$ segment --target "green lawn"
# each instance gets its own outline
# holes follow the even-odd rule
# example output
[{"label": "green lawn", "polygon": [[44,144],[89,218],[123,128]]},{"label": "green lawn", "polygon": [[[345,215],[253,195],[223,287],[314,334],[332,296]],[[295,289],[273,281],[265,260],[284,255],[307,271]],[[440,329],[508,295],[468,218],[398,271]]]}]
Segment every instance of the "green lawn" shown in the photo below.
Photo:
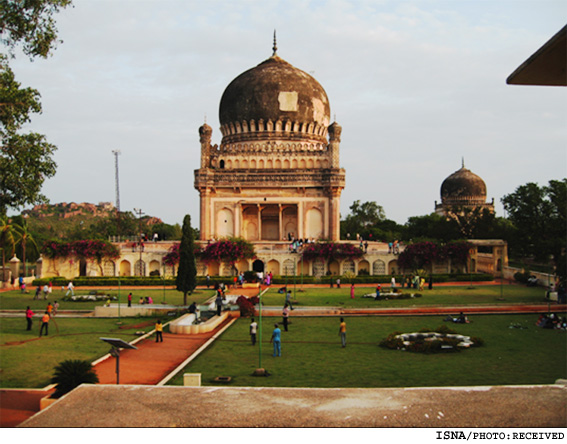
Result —
[{"label": "green lawn", "polygon": [[[469,386],[474,385],[547,384],[567,376],[567,335],[565,331],[545,330],[535,326],[538,315],[474,315],[470,324],[446,324],[441,317],[347,317],[347,347],[342,349],[338,334],[339,318],[293,318],[288,332],[282,332],[282,357],[274,358],[269,340],[274,322],[280,319],[263,318],[263,340],[261,364],[272,375],[268,377],[255,377],[250,374],[260,366],[259,346],[250,345],[248,330],[249,320],[241,318],[208,349],[190,364],[172,381],[171,385],[182,385],[182,373],[202,373],[202,385],[215,385],[214,378],[218,376],[231,376],[233,386],[336,387]],[[385,349],[378,346],[381,340],[394,331],[413,332],[425,328],[434,328],[444,324],[462,334],[481,337],[485,342],[484,346],[455,353],[432,354],[428,355]],[[512,323],[520,324],[527,329],[509,328]]]},{"label": "green lawn", "polygon": [[[25,331],[27,321],[23,318],[0,318],[0,328],[1,334],[0,349],[1,359],[0,388],[39,388],[47,386],[53,374],[53,368],[60,362],[67,359],[76,359],[87,360],[91,362],[106,354],[111,347],[98,338],[103,337],[117,337],[129,342],[135,340],[137,331],[144,331],[148,332],[153,329],[155,318],[138,318],[122,319],[122,323],[119,327],[116,319],[86,318],[55,318],[56,326],[51,320],[49,327],[49,335],[38,339],[39,325],[40,321],[35,319],[32,331]],[[126,327],[145,323],[149,325],[127,329]],[[58,335],[56,325],[59,330]]]},{"label": "green lawn", "polygon": [[[28,305],[37,313],[45,310],[48,301],[44,300],[42,294],[39,300],[34,300],[35,290],[29,293],[23,294],[19,291],[10,291],[0,293],[0,310],[25,310]],[[183,305],[183,294],[175,290],[170,289],[166,289],[164,294],[163,288],[157,287],[153,289],[133,289],[135,290],[123,289],[120,290],[120,302],[127,305],[127,296],[130,291],[133,295],[133,303],[138,303],[140,297],[152,297],[154,304],[160,304],[165,300],[165,304],[176,305]],[[95,306],[104,304],[101,302],[87,301],[83,302],[65,301],[64,298],[66,291],[59,289],[54,289],[52,294],[49,298],[50,302],[58,301],[60,305],[60,310],[93,310]],[[188,295],[188,304],[195,301],[199,304],[211,297],[215,294],[213,289],[197,289],[192,295]],[[97,292],[118,297],[118,288],[109,289],[101,288]],[[81,289],[80,287],[75,290],[75,295],[88,295],[92,290]]]},{"label": "green lawn", "polygon": [[[494,305],[524,303],[522,304],[540,303],[545,301],[545,290],[540,287],[530,287],[515,285],[504,285],[474,286],[470,289],[468,285],[458,286],[438,286],[430,290],[426,289],[421,292],[404,288],[402,293],[418,293],[422,296],[409,299],[376,301],[372,298],[363,298],[365,294],[375,294],[375,287],[369,287],[355,286],[355,299],[350,299],[350,286],[344,284],[340,289],[327,287],[310,288],[306,287],[301,291],[300,285],[295,288],[295,297],[293,298],[294,290],[293,286],[287,286],[292,293],[292,300],[296,300],[298,306],[329,306],[363,308],[368,307],[410,307],[448,305]],[[265,306],[283,305],[285,301],[285,294],[278,293],[279,285],[269,289],[262,297]],[[389,286],[382,285],[382,293],[389,291]]]}]

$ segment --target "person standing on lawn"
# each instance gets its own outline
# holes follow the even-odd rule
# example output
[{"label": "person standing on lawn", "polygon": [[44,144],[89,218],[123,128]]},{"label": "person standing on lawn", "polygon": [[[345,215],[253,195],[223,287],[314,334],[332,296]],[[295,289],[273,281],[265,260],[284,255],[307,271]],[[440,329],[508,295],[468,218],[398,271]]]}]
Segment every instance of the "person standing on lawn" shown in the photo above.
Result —
[{"label": "person standing on lawn", "polygon": [[355,291],[355,287],[354,283],[351,284],[350,295],[351,299],[354,299],[355,297],[354,295]]},{"label": "person standing on lawn", "polygon": [[163,342],[163,334],[162,336],[163,330],[163,326],[161,322],[161,320],[157,320],[156,325],[155,323],[156,337],[156,341],[154,342]]},{"label": "person standing on lawn", "polygon": [[40,338],[42,335],[42,333],[45,327],[45,334],[47,337],[48,333],[48,328],[50,317],[47,311],[46,311],[41,320],[42,322],[40,329],[39,336]]},{"label": "person standing on lawn", "polygon": [[132,301],[132,295],[131,291],[128,295],[127,299],[128,303],[128,307],[131,307]]},{"label": "person standing on lawn", "polygon": [[284,331],[288,332],[288,320],[290,312],[290,310],[287,303],[284,306],[282,314],[283,318],[283,321]]},{"label": "person standing on lawn", "polygon": [[270,338],[270,343],[273,343],[273,357],[277,357],[275,356],[281,357],[281,331],[278,326],[278,324],[275,324],[271,339]]},{"label": "person standing on lawn", "polygon": [[254,318],[251,319],[250,329],[250,333],[252,345],[254,346],[256,342],[256,338],[257,330],[258,325]]},{"label": "person standing on lawn", "polygon": [[294,309],[291,302],[291,291],[289,290],[286,291],[285,305],[289,306],[292,311]]},{"label": "person standing on lawn", "polygon": [[346,321],[345,323],[344,318],[341,317],[340,319],[339,334],[341,341],[342,347],[345,348],[346,346]]},{"label": "person standing on lawn", "polygon": [[32,327],[32,320],[34,313],[31,309],[29,305],[26,310],[27,331],[30,331]]}]

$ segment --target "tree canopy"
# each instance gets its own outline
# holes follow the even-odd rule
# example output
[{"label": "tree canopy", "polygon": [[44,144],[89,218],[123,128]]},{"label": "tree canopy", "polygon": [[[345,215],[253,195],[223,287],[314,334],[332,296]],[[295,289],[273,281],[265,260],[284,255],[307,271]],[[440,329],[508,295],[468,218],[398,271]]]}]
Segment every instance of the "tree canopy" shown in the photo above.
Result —
[{"label": "tree canopy", "polygon": [[184,305],[187,305],[187,294],[192,293],[196,285],[196,262],[194,252],[194,240],[193,236],[194,232],[191,226],[191,219],[189,215],[186,215],[183,221],[181,242],[179,248],[179,265],[176,280],[176,289],[184,294]]},{"label": "tree canopy", "polygon": [[17,82],[8,62],[8,54],[15,58],[15,50],[20,45],[23,52],[32,59],[36,57],[46,58],[58,43],[54,14],[71,4],[70,0],[33,0],[25,1],[3,0],[0,4],[0,40],[7,53],[0,54],[0,137],[2,141],[2,147],[0,159],[0,215],[5,214],[9,208],[16,208],[29,204],[37,203],[47,200],[40,192],[44,181],[55,174],[56,164],[52,158],[57,147],[47,142],[45,136],[32,132],[25,134],[19,133],[23,124],[30,122],[30,114],[42,112],[39,92],[31,87],[24,88]]},{"label": "tree canopy", "polygon": [[567,216],[567,179],[551,180],[547,186],[540,186],[534,182],[519,186],[514,192],[504,196],[502,202],[510,220],[518,230],[518,236],[512,240],[511,247],[515,253],[525,257],[530,256],[540,262],[547,263],[552,256],[559,275],[565,277],[565,259]]}]

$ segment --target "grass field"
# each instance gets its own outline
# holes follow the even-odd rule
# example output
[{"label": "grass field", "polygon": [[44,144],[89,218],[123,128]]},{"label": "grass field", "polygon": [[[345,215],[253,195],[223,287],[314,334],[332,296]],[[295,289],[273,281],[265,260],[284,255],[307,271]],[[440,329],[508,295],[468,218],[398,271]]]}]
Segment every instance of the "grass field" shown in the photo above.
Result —
[{"label": "grass field", "polygon": [[[383,387],[548,384],[567,376],[567,335],[565,331],[545,330],[535,326],[538,315],[475,315],[470,324],[447,324],[461,334],[480,337],[486,342],[483,346],[454,353],[432,354],[420,354],[381,348],[378,344],[392,332],[413,332],[446,324],[441,317],[347,317],[347,347],[342,349],[338,334],[339,318],[293,318],[288,332],[282,332],[282,357],[272,358],[272,346],[268,343],[275,318],[263,318],[263,343],[260,363],[259,345],[251,346],[248,332],[249,320],[241,318],[208,349],[191,363],[172,381],[171,385],[182,385],[182,373],[202,373],[202,385],[216,385],[213,379],[218,376],[231,376],[233,386],[334,387]],[[251,374],[260,365],[271,373],[270,377],[256,377]],[[510,328],[512,323],[521,325],[526,329]]]},{"label": "grass field", "polygon": [[[34,300],[35,291],[29,293],[23,294],[19,291],[10,291],[0,293],[0,310],[24,310],[29,305],[36,312],[44,310],[48,302],[58,301],[60,305],[60,310],[93,310],[96,305],[100,306],[104,302],[84,301],[86,302],[64,301],[65,291],[58,289],[54,289],[48,301],[43,299],[42,294],[39,300]],[[140,297],[152,297],[155,304],[161,304],[164,300],[166,304],[175,305],[183,305],[183,294],[175,290],[159,288],[149,289],[120,289],[120,300],[122,304],[127,304],[127,296],[130,291],[133,295],[133,303],[137,304]],[[198,289],[192,295],[188,295],[188,304],[195,301],[199,304],[203,302],[214,295],[214,290]],[[106,289],[100,288],[99,292],[113,296],[118,297],[118,289],[114,288],[110,289]],[[92,290],[88,290],[79,288],[75,290],[75,295],[88,295]]]},{"label": "grass field", "polygon": [[[422,296],[409,299],[387,300],[376,301],[371,298],[364,298],[365,293],[375,295],[375,287],[355,287],[355,299],[350,299],[350,285],[343,285],[340,289],[320,287],[314,288],[305,287],[302,292],[300,287],[296,286],[294,299],[299,306],[331,306],[360,308],[377,307],[416,307],[432,305],[493,305],[523,303],[523,304],[540,303],[545,300],[545,290],[539,287],[489,285],[468,287],[468,285],[458,286],[437,286],[430,290],[426,289],[420,292],[412,289],[402,289],[402,293],[418,293]],[[285,294],[278,293],[279,285],[268,290],[262,297],[265,305],[283,305],[285,301]],[[389,287],[382,285],[382,293],[389,291]],[[288,286],[289,290],[294,294],[294,286]]]},{"label": "grass field", "polygon": [[[566,351],[565,332],[543,330],[534,326],[537,315],[475,316],[472,324],[457,326],[459,333],[482,337],[486,342],[485,347],[439,356],[417,355],[380,349],[377,344],[391,332],[433,328],[443,324],[442,317],[348,317],[348,348],[340,349],[337,318],[293,318],[290,332],[284,333],[283,358],[273,359],[268,341],[274,322],[281,319],[264,318],[264,339],[262,363],[273,375],[267,378],[254,378],[249,375],[259,366],[258,348],[254,349],[249,345],[248,321],[242,318],[186,370],[202,373],[205,384],[216,376],[231,375],[235,385],[382,387],[421,385],[457,385],[529,383],[548,383],[566,375]],[[151,331],[154,318],[121,318],[123,326],[139,325],[132,329],[119,329],[115,319],[57,317],[58,335],[54,324],[50,324],[50,336],[37,341],[39,320],[34,320],[34,331],[25,331],[24,309],[29,304],[36,313],[41,313],[47,304],[45,300],[33,301],[33,295],[14,291],[0,293],[0,310],[21,310],[20,318],[0,317],[0,387],[43,387],[49,383],[55,365],[66,359],[84,359],[93,361],[108,352],[108,346],[98,338],[111,335],[132,342],[138,330]],[[438,286],[423,292],[423,297],[404,300],[375,301],[361,296],[373,292],[374,287],[356,287],[355,299],[350,299],[349,285],[342,288],[306,287],[304,292],[296,291],[297,306],[384,307],[490,305],[501,303],[541,303],[544,299],[544,289],[519,286],[480,286],[470,289],[466,285],[453,287]],[[55,289],[50,301],[60,300],[60,310],[92,310],[99,302],[62,302],[63,291]],[[158,305],[164,297],[163,288],[133,290],[134,300],[150,295]],[[285,298],[274,287],[263,296],[264,305],[282,306]],[[215,294],[213,290],[199,289],[187,299],[201,304]],[[165,290],[165,300],[169,304],[182,305],[182,294],[174,290]],[[529,328],[525,330],[508,329],[511,322],[520,322]],[[121,289],[121,299],[125,303],[129,290]],[[77,289],[77,294],[88,294],[88,290]]]},{"label": "grass field", "polygon": [[1,358],[0,387],[5,388],[39,388],[47,386],[53,374],[53,368],[60,362],[67,359],[79,359],[91,362],[106,354],[111,347],[98,338],[103,337],[117,337],[129,342],[136,338],[136,331],[150,331],[154,327],[155,318],[138,318],[122,319],[122,323],[119,327],[116,319],[84,318],[55,318],[56,325],[52,320],[49,326],[49,335],[38,339],[39,327],[39,321],[35,319],[32,331],[25,331],[26,318],[0,318],[0,329],[1,333],[0,350]]}]

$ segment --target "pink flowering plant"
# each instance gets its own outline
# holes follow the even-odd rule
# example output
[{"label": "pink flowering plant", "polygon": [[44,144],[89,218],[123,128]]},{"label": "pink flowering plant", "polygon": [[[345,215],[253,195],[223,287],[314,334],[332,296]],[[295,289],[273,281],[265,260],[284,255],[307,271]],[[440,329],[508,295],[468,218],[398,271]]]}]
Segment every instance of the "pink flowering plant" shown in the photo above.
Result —
[{"label": "pink flowering plant", "polygon": [[174,266],[178,264],[180,259],[179,251],[180,245],[180,243],[174,243],[169,249],[167,253],[164,255],[163,259],[163,263],[169,266]]},{"label": "pink flowering plant", "polygon": [[328,241],[330,242],[320,242],[305,244],[302,253],[303,260],[313,260],[320,259],[333,261],[332,260],[358,259],[364,255],[363,251],[357,246],[347,243],[339,243]]},{"label": "pink flowering plant", "polygon": [[80,240],[67,243],[62,243],[55,241],[48,242],[43,246],[42,253],[45,256],[52,259],[59,258],[65,258],[74,257],[80,259],[88,259],[95,260],[100,263],[104,259],[118,259],[120,255],[119,249],[114,245],[108,242],[100,240]]},{"label": "pink flowering plant", "polygon": [[216,261],[230,264],[233,268],[238,260],[257,258],[252,244],[241,238],[227,238],[208,244],[197,256],[206,264]]},{"label": "pink flowering plant", "polygon": [[405,270],[416,270],[424,268],[430,268],[434,262],[443,261],[449,259],[453,262],[459,264],[465,264],[469,256],[470,245],[466,242],[455,242],[444,245],[439,245],[432,242],[422,242],[408,245],[398,257],[398,265]]}]

